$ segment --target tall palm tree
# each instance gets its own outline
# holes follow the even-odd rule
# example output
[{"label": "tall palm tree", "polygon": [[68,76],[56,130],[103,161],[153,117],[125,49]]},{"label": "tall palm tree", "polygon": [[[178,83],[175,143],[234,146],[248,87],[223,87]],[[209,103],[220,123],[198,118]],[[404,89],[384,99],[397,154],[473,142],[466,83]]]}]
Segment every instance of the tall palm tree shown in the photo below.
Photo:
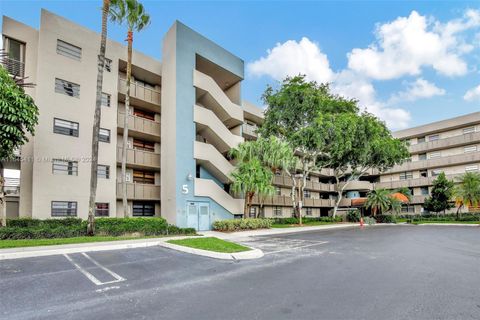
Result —
[{"label": "tall palm tree", "polygon": [[460,211],[463,206],[468,207],[472,206],[475,207],[479,205],[480,201],[480,174],[476,172],[468,172],[463,175],[456,180],[460,183],[455,187],[454,192],[455,202],[457,206],[456,214],[458,219]]},{"label": "tall palm tree", "polygon": [[128,217],[128,210],[126,176],[126,167],[128,138],[128,118],[130,102],[130,86],[131,80],[132,58],[133,36],[134,31],[139,32],[150,24],[150,16],[146,13],[142,4],[136,0],[114,0],[116,5],[110,12],[112,20],[121,24],[126,24],[128,28],[127,37],[128,48],[127,51],[127,72],[126,87],[125,108],[124,125],[122,151],[121,171],[122,193],[122,200],[124,211],[124,215]]},{"label": "tall palm tree", "polygon": [[377,216],[377,212],[383,212],[388,210],[391,206],[391,192],[390,190],[382,189],[377,189],[369,192],[365,206],[367,208],[372,208],[372,209],[373,216]]},{"label": "tall palm tree", "polygon": [[110,0],[103,0],[102,15],[102,28],[100,46],[100,52],[98,56],[97,71],[96,96],[94,119],[92,137],[92,155],[91,164],[90,185],[89,208],[88,213],[87,234],[93,236],[95,232],[95,219],[94,219],[97,184],[98,151],[99,147],[99,135],[101,114],[102,87],[105,58],[107,31],[107,21],[110,8]]}]

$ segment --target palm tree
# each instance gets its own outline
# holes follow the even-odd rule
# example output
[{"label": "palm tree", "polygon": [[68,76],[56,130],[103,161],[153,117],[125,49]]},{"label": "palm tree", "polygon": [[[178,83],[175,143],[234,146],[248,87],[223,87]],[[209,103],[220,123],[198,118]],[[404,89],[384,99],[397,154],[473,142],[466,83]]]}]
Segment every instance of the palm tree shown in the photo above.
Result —
[{"label": "palm tree", "polygon": [[475,207],[479,205],[480,201],[480,174],[476,172],[468,172],[463,175],[456,180],[460,183],[455,187],[454,192],[455,202],[457,206],[456,214],[458,219],[460,211],[463,206],[468,207],[472,206]]},{"label": "palm tree", "polygon": [[98,56],[97,73],[95,113],[94,114],[93,130],[92,135],[92,155],[91,164],[90,185],[89,208],[88,212],[87,233],[88,235],[93,236],[95,232],[95,219],[94,219],[97,184],[98,151],[99,147],[99,136],[101,113],[102,88],[104,67],[106,47],[107,29],[107,20],[110,7],[110,0],[103,0],[102,15],[102,28],[100,46],[100,52]]},{"label": "palm tree", "polygon": [[142,4],[136,0],[114,0],[116,5],[110,12],[112,20],[121,24],[126,23],[128,28],[127,37],[128,46],[127,53],[127,72],[126,87],[125,108],[124,125],[122,151],[121,171],[122,193],[122,199],[124,211],[124,215],[128,217],[128,210],[126,176],[126,164],[128,140],[128,119],[130,100],[130,86],[131,80],[132,58],[133,34],[134,31],[139,32],[150,24],[150,16],[146,13]]},{"label": "palm tree", "polygon": [[372,209],[373,216],[377,216],[377,212],[382,212],[388,210],[391,206],[391,192],[390,190],[382,189],[377,189],[369,192],[365,206],[367,208],[372,208]]}]

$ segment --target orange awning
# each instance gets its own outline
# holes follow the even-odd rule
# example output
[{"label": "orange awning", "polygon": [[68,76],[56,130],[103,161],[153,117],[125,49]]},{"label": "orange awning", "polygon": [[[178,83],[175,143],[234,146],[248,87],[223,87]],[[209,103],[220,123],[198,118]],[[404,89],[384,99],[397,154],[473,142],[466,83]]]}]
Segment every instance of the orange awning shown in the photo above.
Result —
[{"label": "orange awning", "polygon": [[389,196],[393,198],[394,198],[404,203],[408,203],[409,201],[408,197],[405,195],[401,193],[397,192],[398,193],[394,193]]}]

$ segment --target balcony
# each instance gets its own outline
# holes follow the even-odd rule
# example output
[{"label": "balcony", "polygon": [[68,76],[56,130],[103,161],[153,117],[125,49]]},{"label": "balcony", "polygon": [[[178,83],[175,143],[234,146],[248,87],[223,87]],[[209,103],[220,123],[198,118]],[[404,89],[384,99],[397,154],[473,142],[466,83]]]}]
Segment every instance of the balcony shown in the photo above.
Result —
[{"label": "balcony", "polygon": [[413,196],[411,201],[409,202],[412,204],[423,204],[425,200],[425,198],[428,196],[424,195],[417,195]]},{"label": "balcony", "polygon": [[[131,115],[128,115],[128,127],[130,136],[137,137],[143,139],[147,139],[159,142],[160,140],[160,123],[155,121]],[[123,133],[124,121],[125,113],[119,112],[117,118],[117,127],[120,129],[118,133]]]},{"label": "balcony", "polygon": [[243,135],[248,137],[251,139],[256,139],[257,137],[257,135],[256,130],[259,129],[255,126],[248,124],[247,125],[246,123],[242,125],[242,131]]},{"label": "balcony", "polygon": [[[354,181],[350,181],[346,187],[345,187],[344,191],[369,191],[373,189],[373,184],[368,181],[361,181],[358,180]],[[338,187],[342,188],[345,184],[346,183],[340,183],[340,186]]]},{"label": "balcony", "polygon": [[[130,89],[130,100],[132,104],[148,108],[153,111],[160,111],[161,97],[161,92],[150,88],[145,87],[132,81],[131,80]],[[120,78],[118,84],[119,98],[124,101],[127,89],[126,79]]]},{"label": "balcony", "polygon": [[[423,177],[421,178],[412,179],[380,182],[375,184],[375,188],[380,189],[378,188],[387,189],[396,189],[406,187],[414,187],[429,186],[433,184],[433,181],[438,177]],[[447,179],[453,180],[457,177],[463,174],[454,174],[452,175],[446,175]]]},{"label": "balcony", "polygon": [[410,153],[414,154],[419,153],[444,149],[451,148],[464,145],[474,144],[480,142],[480,132],[476,132],[474,133],[464,134],[443,139],[411,145],[409,148]]},{"label": "balcony", "polygon": [[[127,198],[135,200],[160,200],[160,186],[158,185],[149,184],[131,183],[127,183]],[[117,197],[118,199],[122,198],[122,183],[117,183]]]},{"label": "balcony", "polygon": [[386,173],[402,172],[407,171],[412,171],[416,170],[425,169],[439,168],[470,163],[476,162],[480,162],[480,152],[476,152],[472,153],[468,153],[449,156],[425,160],[409,162],[403,163],[402,165],[398,165],[387,171]]},{"label": "balcony", "polygon": [[8,72],[10,74],[15,76],[19,78],[23,78],[25,74],[25,63],[21,61],[12,58],[6,57],[3,58],[3,65]]},{"label": "balcony", "polygon": [[[316,191],[333,192],[335,191],[334,186],[333,184],[322,183],[318,182],[307,181],[306,184],[305,188],[309,190]],[[281,175],[280,176],[276,175],[274,178],[273,183],[274,185],[283,186],[291,188],[293,184],[292,180],[290,177]]]},{"label": "balcony", "polygon": [[[127,149],[127,164],[132,167],[139,168],[160,168],[160,154],[158,153],[135,149]],[[121,163],[122,157],[123,148],[118,146],[117,151],[117,163]]]}]

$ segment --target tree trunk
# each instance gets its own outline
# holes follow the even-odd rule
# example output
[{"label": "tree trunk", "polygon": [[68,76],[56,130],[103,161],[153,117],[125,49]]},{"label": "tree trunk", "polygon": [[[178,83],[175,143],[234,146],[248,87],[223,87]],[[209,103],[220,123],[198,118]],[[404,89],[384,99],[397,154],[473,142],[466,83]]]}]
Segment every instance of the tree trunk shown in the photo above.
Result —
[{"label": "tree trunk", "polygon": [[95,219],[94,219],[97,182],[98,155],[99,143],[99,135],[101,115],[102,90],[104,67],[106,46],[107,28],[107,22],[110,0],[103,0],[102,17],[102,29],[100,47],[100,53],[98,57],[96,92],[96,99],[94,119],[92,135],[92,149],[91,162],[90,185],[90,190],[87,229],[87,234],[93,236],[95,232]]},{"label": "tree trunk", "polygon": [[4,175],[4,167],[2,162],[0,162],[0,202],[1,226],[5,227],[7,226],[6,209],[6,200],[4,192],[4,186],[5,182]]},{"label": "tree trunk", "polygon": [[255,194],[256,193],[250,193],[248,194],[247,211],[247,218],[250,218],[250,211],[252,204],[253,198]]},{"label": "tree trunk", "polygon": [[124,120],[122,158],[121,166],[122,184],[122,200],[124,212],[124,216],[127,217],[129,216],[128,208],[127,193],[126,170],[127,153],[128,141],[128,126],[129,106],[131,75],[132,54],[133,34],[132,30],[129,30],[127,38],[128,44],[127,69],[127,78],[126,85],[127,87],[125,101],[125,115]]},{"label": "tree trunk", "polygon": [[459,213],[462,206],[463,205],[459,205],[456,212],[456,218],[458,222],[459,217]]},{"label": "tree trunk", "polygon": [[298,189],[299,195],[298,194],[299,203],[298,207],[299,215],[299,224],[300,226],[303,225],[302,216],[302,212],[304,201],[304,180],[306,179],[305,176],[300,180],[300,182],[301,184]]}]

